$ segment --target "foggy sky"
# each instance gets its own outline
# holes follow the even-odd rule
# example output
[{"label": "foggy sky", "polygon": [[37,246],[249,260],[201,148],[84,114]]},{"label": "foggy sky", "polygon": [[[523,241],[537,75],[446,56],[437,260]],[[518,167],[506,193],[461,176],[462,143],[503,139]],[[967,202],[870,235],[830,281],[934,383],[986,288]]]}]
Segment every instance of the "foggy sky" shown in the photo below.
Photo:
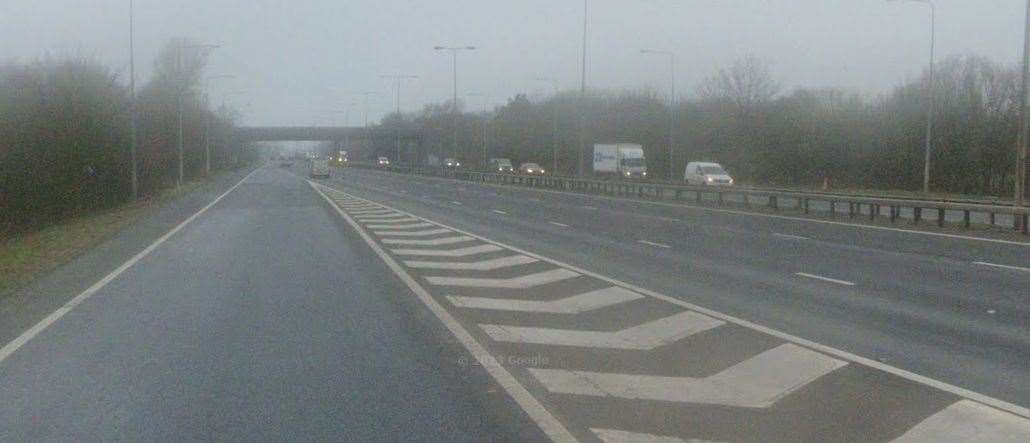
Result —
[{"label": "foggy sky", "polygon": [[[371,121],[394,109],[394,84],[379,77],[383,74],[411,74],[421,78],[404,84],[401,107],[407,111],[451,99],[452,71],[450,55],[432,50],[434,45],[473,45],[479,49],[459,54],[459,93],[478,92],[486,96],[466,99],[472,110],[499,103],[516,93],[545,94],[553,88],[536,77],[556,77],[563,89],[578,90],[583,16],[581,0],[374,0],[136,0],[137,78],[146,80],[159,45],[171,38],[181,36],[222,46],[213,53],[208,74],[234,74],[235,78],[212,83],[213,102],[227,101],[242,111],[246,125],[343,124],[348,103],[359,103],[351,108],[350,125],[362,125],[362,98],[354,93],[373,91],[379,93],[369,103]],[[663,94],[668,90],[668,63],[662,58],[638,53],[643,48],[675,51],[678,95],[692,95],[699,80],[742,55],[752,53],[770,62],[778,79],[788,88],[833,86],[873,95],[919,75],[928,62],[929,10],[925,4],[882,0],[589,0],[587,87],[610,89],[653,89]],[[0,0],[0,59],[32,60],[44,55],[91,55],[128,75],[128,0]],[[1024,0],[936,0],[938,60],[954,54],[980,54],[999,62],[1016,63],[1022,54]]]}]

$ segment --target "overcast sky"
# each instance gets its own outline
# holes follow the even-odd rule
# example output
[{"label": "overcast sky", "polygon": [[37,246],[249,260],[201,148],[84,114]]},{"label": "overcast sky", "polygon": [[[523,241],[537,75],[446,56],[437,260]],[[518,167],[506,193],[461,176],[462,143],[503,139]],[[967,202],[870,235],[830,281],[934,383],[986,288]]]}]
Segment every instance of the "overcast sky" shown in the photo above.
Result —
[{"label": "overcast sky", "polygon": [[[148,76],[158,46],[177,35],[222,46],[213,55],[209,74],[235,74],[234,80],[219,80],[212,85],[214,101],[226,98],[243,112],[247,125],[343,124],[348,103],[359,103],[351,108],[350,125],[362,124],[362,92],[377,92],[370,102],[370,117],[373,121],[394,108],[394,85],[379,75],[400,73],[420,76],[403,87],[402,106],[406,111],[451,98],[452,60],[448,54],[433,51],[434,45],[474,45],[478,49],[458,55],[459,94],[481,93],[467,101],[474,110],[498,103],[517,93],[544,94],[552,88],[537,77],[556,77],[562,89],[578,89],[583,19],[583,0],[136,0],[137,67],[142,80]],[[751,53],[770,61],[778,79],[788,86],[835,86],[873,95],[918,75],[928,60],[929,10],[925,4],[883,0],[588,0],[588,86],[592,88],[668,90],[668,71],[666,59],[639,54],[643,47],[675,52],[678,90],[685,94],[693,93],[698,81],[739,56]],[[0,0],[0,58],[30,60],[45,54],[88,54],[127,72],[128,56],[127,0]],[[934,0],[937,5],[938,57],[976,53],[1008,64],[1020,59],[1024,0]]]}]

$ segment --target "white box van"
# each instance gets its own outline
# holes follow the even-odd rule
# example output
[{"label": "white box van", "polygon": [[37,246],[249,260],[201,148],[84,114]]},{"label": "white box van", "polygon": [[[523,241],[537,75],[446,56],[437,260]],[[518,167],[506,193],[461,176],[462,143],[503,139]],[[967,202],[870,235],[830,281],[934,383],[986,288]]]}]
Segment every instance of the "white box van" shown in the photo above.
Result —
[{"label": "white box van", "polygon": [[313,178],[317,178],[319,177],[326,178],[330,177],[330,172],[328,159],[319,157],[311,158],[310,165],[310,176]]},{"label": "white box van", "polygon": [[691,185],[718,186],[724,186],[733,185],[734,181],[720,164],[709,162],[691,162],[687,164],[684,175],[684,180]]},{"label": "white box van", "polygon": [[593,155],[593,172],[597,175],[615,175],[625,178],[647,178],[646,161],[643,146],[636,144],[619,143],[621,144],[595,144]]}]

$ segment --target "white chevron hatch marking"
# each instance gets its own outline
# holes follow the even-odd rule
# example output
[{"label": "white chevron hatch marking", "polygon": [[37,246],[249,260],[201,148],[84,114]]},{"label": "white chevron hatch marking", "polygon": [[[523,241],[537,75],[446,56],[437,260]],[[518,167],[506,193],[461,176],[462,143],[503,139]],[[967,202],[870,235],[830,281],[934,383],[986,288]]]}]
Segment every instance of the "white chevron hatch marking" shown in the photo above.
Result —
[{"label": "white chevron hatch marking", "polygon": [[530,369],[531,373],[551,392],[591,396],[689,403],[713,404],[749,408],[767,408],[792,392],[821,377],[847,365],[847,363],[793,344],[788,343],[764,352],[714,375],[705,378],[671,377],[574,371],[550,369]]}]

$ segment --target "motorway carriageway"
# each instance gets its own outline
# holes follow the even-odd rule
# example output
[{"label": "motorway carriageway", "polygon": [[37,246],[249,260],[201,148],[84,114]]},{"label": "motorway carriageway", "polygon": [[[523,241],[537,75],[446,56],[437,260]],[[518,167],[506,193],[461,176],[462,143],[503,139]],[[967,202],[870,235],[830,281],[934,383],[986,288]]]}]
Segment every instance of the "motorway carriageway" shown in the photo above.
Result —
[{"label": "motorway carriageway", "polygon": [[366,198],[711,309],[1024,406],[1030,403],[1030,243],[977,240],[793,219],[576,194],[482,184],[357,169],[341,169],[325,183],[362,198]]}]

